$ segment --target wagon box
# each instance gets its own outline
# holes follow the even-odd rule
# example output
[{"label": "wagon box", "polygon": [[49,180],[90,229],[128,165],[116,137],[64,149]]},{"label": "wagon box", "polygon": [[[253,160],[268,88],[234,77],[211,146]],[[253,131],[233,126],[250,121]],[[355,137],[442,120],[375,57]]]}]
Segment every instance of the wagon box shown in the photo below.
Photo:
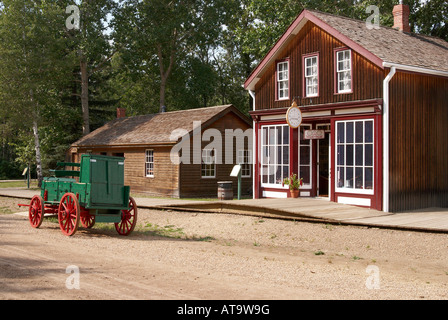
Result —
[{"label": "wagon box", "polygon": [[137,218],[137,207],[135,201],[130,195],[130,187],[124,185],[124,164],[125,158],[88,154],[82,156],[81,163],[72,163],[64,162],[58,163],[58,167],[72,167],[79,168],[79,170],[51,170],[54,176],[43,179],[40,196],[34,196],[29,207],[29,217],[31,225],[36,228],[40,226],[45,213],[57,213],[60,226],[64,234],[72,235],[76,232],[80,220],[83,227],[90,228],[97,222],[113,222],[119,234],[128,235],[133,231]]}]

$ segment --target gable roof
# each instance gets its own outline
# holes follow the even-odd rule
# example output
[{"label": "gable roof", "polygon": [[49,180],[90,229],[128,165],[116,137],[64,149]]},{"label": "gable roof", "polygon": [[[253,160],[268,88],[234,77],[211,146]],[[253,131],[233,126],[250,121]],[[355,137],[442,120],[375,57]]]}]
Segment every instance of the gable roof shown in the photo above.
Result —
[{"label": "gable roof", "polygon": [[448,42],[438,38],[415,34],[402,32],[393,28],[381,26],[377,29],[368,29],[365,21],[357,20],[312,10],[305,9],[294,21],[252,73],[245,82],[244,87],[249,90],[253,90],[256,83],[266,69],[278,56],[282,50],[302,28],[306,23],[310,21],[354,50],[381,68],[390,64],[395,64],[414,67],[442,72],[448,76]]},{"label": "gable roof", "polygon": [[202,130],[217,120],[228,113],[233,112],[250,126],[252,126],[251,121],[232,105],[223,105],[221,106],[209,107],[161,113],[130,117],[120,118],[111,121],[94,131],[88,134],[72,144],[72,147],[105,146],[120,146],[170,144],[174,144],[178,141],[171,141],[170,136],[175,129],[183,129],[190,133],[193,131],[193,121],[200,121]]}]

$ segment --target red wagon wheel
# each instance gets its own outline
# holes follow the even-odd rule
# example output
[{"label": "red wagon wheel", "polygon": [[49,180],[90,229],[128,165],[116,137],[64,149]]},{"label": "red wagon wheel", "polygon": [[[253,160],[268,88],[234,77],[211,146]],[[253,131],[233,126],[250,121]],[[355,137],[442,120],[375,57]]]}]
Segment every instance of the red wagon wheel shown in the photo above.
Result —
[{"label": "red wagon wheel", "polygon": [[121,222],[117,223],[115,223],[115,227],[117,231],[120,235],[128,235],[134,230],[137,220],[137,206],[135,201],[131,196],[129,199],[129,209],[125,210],[122,210],[121,215],[122,215]]},{"label": "red wagon wheel", "polygon": [[43,200],[41,196],[35,195],[31,200],[30,206],[29,209],[29,219],[30,223],[33,228],[39,228],[41,225],[43,220],[44,214],[44,204]]},{"label": "red wagon wheel", "polygon": [[59,205],[58,212],[58,219],[60,227],[62,231],[65,235],[70,236],[76,232],[79,225],[80,215],[80,208],[78,200],[73,193],[66,193],[62,198]]},{"label": "red wagon wheel", "polygon": [[84,209],[83,209],[81,213],[81,223],[83,227],[88,229],[92,228],[95,224],[95,216],[90,214],[88,210]]}]

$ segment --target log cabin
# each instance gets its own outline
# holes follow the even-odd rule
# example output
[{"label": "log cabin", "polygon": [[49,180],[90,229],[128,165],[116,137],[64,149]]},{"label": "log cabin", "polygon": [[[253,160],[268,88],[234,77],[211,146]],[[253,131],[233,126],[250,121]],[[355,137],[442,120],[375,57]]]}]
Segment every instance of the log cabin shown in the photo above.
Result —
[{"label": "log cabin", "polygon": [[237,194],[238,182],[236,177],[229,177],[234,165],[239,164],[241,168],[241,192],[243,196],[252,194],[252,123],[249,117],[245,115],[232,105],[218,106],[130,117],[126,117],[124,109],[117,109],[117,119],[111,121],[72,144],[69,152],[70,161],[78,162],[82,154],[89,153],[125,157],[125,184],[131,186],[131,192],[151,196],[180,198],[217,197],[218,191],[218,182],[231,181],[233,186],[233,195]]},{"label": "log cabin", "polygon": [[253,106],[251,112],[254,131],[254,198],[288,198],[288,187],[282,183],[284,178],[293,173],[304,179],[300,197],[323,197],[330,201],[366,207],[387,212],[397,212],[432,207],[448,207],[448,43],[441,39],[409,32],[409,6],[397,5],[394,9],[394,27],[372,26],[368,22],[304,9],[256,67],[243,85],[252,98]]}]

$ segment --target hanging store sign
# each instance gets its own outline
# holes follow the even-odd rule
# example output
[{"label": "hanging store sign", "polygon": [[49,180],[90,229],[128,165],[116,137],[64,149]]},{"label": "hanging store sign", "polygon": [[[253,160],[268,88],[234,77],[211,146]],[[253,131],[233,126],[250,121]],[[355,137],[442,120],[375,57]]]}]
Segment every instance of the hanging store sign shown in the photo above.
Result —
[{"label": "hanging store sign", "polygon": [[311,139],[309,140],[316,139],[324,139],[325,137],[325,131],[323,130],[305,130],[304,133],[304,139]]},{"label": "hanging store sign", "polygon": [[295,101],[294,101],[290,108],[288,110],[286,114],[286,120],[288,124],[291,128],[297,128],[301,125],[302,121],[302,114]]}]

